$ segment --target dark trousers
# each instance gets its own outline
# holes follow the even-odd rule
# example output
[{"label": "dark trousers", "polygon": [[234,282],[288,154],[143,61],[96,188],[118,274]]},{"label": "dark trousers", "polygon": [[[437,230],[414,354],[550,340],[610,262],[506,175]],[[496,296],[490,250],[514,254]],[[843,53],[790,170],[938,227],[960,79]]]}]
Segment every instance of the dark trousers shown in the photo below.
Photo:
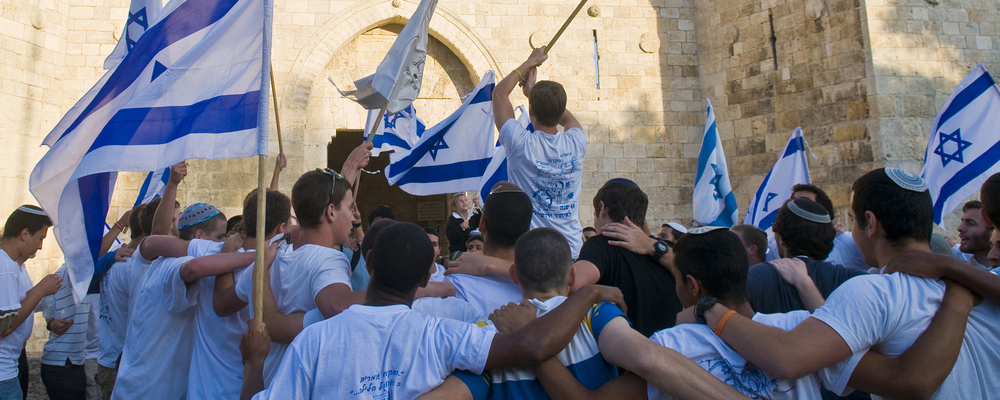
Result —
[{"label": "dark trousers", "polygon": [[26,351],[22,345],[22,351],[20,356],[18,360],[18,380],[19,380],[23,395],[23,400],[27,400],[28,393],[29,379],[29,366],[26,354]]},{"label": "dark trousers", "polygon": [[47,393],[51,400],[86,400],[86,377],[85,370],[83,365],[74,365],[67,360],[66,364],[62,366],[57,366],[41,364],[41,377]]}]

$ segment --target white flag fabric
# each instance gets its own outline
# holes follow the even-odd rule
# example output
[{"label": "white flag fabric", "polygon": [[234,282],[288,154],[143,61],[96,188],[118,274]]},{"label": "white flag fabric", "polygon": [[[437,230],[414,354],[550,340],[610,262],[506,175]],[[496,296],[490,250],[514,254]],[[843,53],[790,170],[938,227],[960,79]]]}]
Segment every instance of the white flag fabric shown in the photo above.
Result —
[{"label": "white flag fabric", "polygon": [[165,189],[166,184],[169,180],[170,172],[170,166],[161,170],[152,171],[148,173],[141,187],[133,207],[150,202],[162,196]]},{"label": "white flag fabric", "polygon": [[[415,109],[412,104],[403,110],[394,114],[385,113],[382,122],[376,130],[372,139],[372,156],[377,157],[384,151],[410,151],[426,129],[424,121],[418,117]],[[367,141],[367,135],[371,130],[375,120],[378,116],[378,109],[369,110],[365,133]]]},{"label": "white flag fabric", "polygon": [[162,2],[159,0],[132,0],[128,13],[128,17],[120,39],[110,55],[106,59],[103,65],[104,70],[110,70],[119,63],[132,49],[140,37],[149,27],[151,22],[156,20],[162,8]]},{"label": "white flag fabric", "polygon": [[[490,191],[495,184],[504,181],[508,181],[509,177],[507,169],[508,165],[506,152],[504,147],[497,139],[495,152],[480,181],[480,204],[484,204],[485,200],[488,196]],[[517,121],[524,127],[530,131],[534,131],[530,118],[523,105],[519,105],[515,110],[515,114],[518,114]]]},{"label": "white flag fabric", "polygon": [[792,195],[792,188],[797,184],[807,184],[811,183],[806,153],[806,142],[800,127],[796,127],[780,156],[761,184],[749,207],[743,223],[753,225],[766,232],[769,238],[773,236],[771,226],[776,216],[777,212]]},{"label": "white flag fabric", "polygon": [[30,174],[30,190],[54,223],[53,232],[66,258],[75,295],[78,302],[86,292],[98,254],[116,171],[155,171],[188,159],[211,159],[244,157],[267,153],[268,81],[272,0],[172,0],[120,63],[104,75],[62,119],[44,141],[51,148]]},{"label": "white flag fabric", "polygon": [[944,217],[978,190],[988,177],[1000,171],[1000,89],[983,65],[979,64],[955,89],[934,121],[925,153],[925,161],[920,175],[927,183],[934,203],[935,223],[940,225]]},{"label": "white flag fabric", "polygon": [[422,0],[398,36],[374,74],[355,81],[356,90],[342,93],[354,97],[363,106],[368,109],[379,109],[387,103],[387,114],[394,114],[406,108],[416,99],[420,91],[427,48],[429,23],[437,4],[437,0]]},{"label": "white flag fabric", "polygon": [[430,195],[478,190],[482,178],[495,153],[495,146],[492,104],[492,94],[495,84],[494,72],[489,70],[458,110],[436,125],[428,129],[409,152],[395,152],[390,155],[390,163],[386,170],[386,176],[390,185],[395,184],[408,193],[416,195]]},{"label": "white flag fabric", "polygon": [[710,101],[706,98],[708,115],[698,160],[697,174],[693,192],[693,209],[694,219],[704,226],[723,226],[730,227],[734,225],[737,217],[737,204],[731,187],[726,160],[721,141],[717,131],[715,115]]}]

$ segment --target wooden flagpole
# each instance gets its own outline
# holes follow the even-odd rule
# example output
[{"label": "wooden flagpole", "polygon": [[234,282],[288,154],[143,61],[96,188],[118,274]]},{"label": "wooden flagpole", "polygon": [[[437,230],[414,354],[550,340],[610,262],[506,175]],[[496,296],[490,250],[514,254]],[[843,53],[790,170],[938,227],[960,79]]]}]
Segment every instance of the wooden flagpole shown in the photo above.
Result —
[{"label": "wooden flagpole", "polygon": [[[382,124],[382,120],[387,110],[388,104],[388,100],[382,107],[377,115],[375,122],[369,131],[366,139],[366,143],[370,143],[373,139],[373,137],[378,128]],[[358,196],[360,176],[360,168],[355,174],[352,191],[353,195],[353,200],[356,202]]]},{"label": "wooden flagpole", "polygon": [[258,172],[257,206],[256,243],[256,254],[253,278],[253,302],[254,320],[258,326],[262,326],[263,322],[263,283],[264,273],[267,268],[264,267],[266,246],[265,237],[266,234],[265,229],[266,197],[264,176],[265,170],[266,155],[259,155]]},{"label": "wooden flagpole", "polygon": [[544,50],[544,54],[548,53],[557,41],[584,6],[588,0],[582,0],[566,21],[552,38],[549,43]]},{"label": "wooden flagpole", "polygon": [[270,84],[272,96],[272,102],[274,110],[275,115],[276,129],[279,147],[279,152],[283,154],[283,145],[281,132],[280,125],[280,121],[278,109],[279,109],[278,100],[276,94],[275,83],[273,71],[273,67],[270,71]]}]

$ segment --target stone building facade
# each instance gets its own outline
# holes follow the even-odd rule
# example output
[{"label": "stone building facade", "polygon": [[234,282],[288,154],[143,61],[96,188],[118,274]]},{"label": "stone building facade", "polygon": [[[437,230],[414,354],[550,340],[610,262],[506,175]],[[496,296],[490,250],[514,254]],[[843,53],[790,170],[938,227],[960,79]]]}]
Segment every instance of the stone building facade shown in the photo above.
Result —
[{"label": "stone building facade", "polygon": [[[993,73],[1000,71],[1000,12],[994,0],[592,0],[552,51],[539,77],[563,82],[569,95],[569,107],[583,123],[590,142],[585,162],[580,216],[585,226],[593,220],[589,201],[602,183],[613,177],[633,178],[650,196],[649,222],[690,221],[692,186],[705,115],[705,97],[713,102],[741,215],[795,126],[801,126],[816,158],[809,160],[813,181],[830,192],[845,224],[850,182],[864,172],[887,164],[918,171],[932,118],[958,82],[980,61]],[[345,150],[354,146],[365,119],[364,110],[339,95],[327,78],[346,90],[353,80],[371,73],[418,2],[412,0],[275,0],[273,59],[284,149],[290,163],[279,184],[287,193],[300,173],[318,167],[338,167]],[[0,0],[0,105],[6,110],[0,128],[5,145],[0,148],[0,214],[5,216],[21,203],[36,203],[28,191],[28,174],[46,150],[37,145],[60,118],[101,76],[104,58],[111,52],[127,18],[127,0]],[[421,117],[431,125],[447,116],[488,69],[504,75],[526,58],[532,45],[545,43],[577,4],[558,0],[441,0],[429,27],[432,35],[423,92],[415,104]],[[186,205],[203,200],[217,205],[229,215],[239,214],[242,197],[256,185],[256,160],[192,161],[178,200]],[[386,186],[384,176],[365,174],[359,202],[364,213],[378,203],[391,202],[402,219],[416,220],[418,203],[447,202],[446,196],[414,199]],[[109,221],[128,208],[137,193],[143,173],[121,173]],[[61,265],[61,256],[54,239],[28,265],[35,280]],[[46,332],[39,324],[28,350],[39,351]],[[271,152],[279,148],[272,116]],[[419,221],[426,225],[444,224],[440,221]]]}]

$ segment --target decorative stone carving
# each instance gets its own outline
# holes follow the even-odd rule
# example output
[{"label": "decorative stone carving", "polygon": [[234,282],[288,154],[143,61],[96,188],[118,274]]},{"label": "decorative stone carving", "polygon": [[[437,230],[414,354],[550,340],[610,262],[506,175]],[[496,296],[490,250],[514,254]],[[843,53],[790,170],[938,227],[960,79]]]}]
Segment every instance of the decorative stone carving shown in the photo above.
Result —
[{"label": "decorative stone carving", "polygon": [[552,32],[546,31],[536,31],[529,36],[529,44],[532,49],[540,47],[548,44],[553,34]]},{"label": "decorative stone carving", "polygon": [[732,44],[736,42],[739,37],[739,30],[735,25],[731,25],[726,27],[723,33],[724,42],[728,44]]},{"label": "decorative stone carving", "polygon": [[590,17],[596,17],[600,16],[601,12],[601,10],[599,6],[594,5],[588,8],[587,12]]},{"label": "decorative stone carving", "polygon": [[391,3],[392,6],[396,8],[397,8],[401,7],[402,3],[402,0],[392,0]]},{"label": "decorative stone carving", "polygon": [[808,0],[805,5],[805,10],[806,16],[812,19],[818,19],[823,16],[823,14],[826,8],[826,4],[824,0]]},{"label": "decorative stone carving", "polygon": [[640,50],[646,53],[653,53],[659,50],[660,44],[660,40],[657,34],[653,33],[645,33],[641,35],[639,43]]}]

